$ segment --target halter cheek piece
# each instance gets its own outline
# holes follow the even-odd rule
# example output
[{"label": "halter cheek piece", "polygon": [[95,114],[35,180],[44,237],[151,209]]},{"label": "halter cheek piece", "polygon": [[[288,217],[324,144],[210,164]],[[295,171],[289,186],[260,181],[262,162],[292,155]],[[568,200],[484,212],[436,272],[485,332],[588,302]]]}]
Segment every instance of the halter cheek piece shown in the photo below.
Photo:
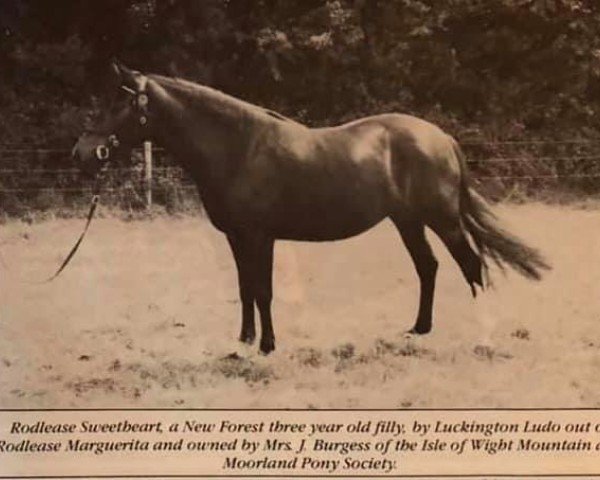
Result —
[{"label": "halter cheek piece", "polygon": [[[148,109],[149,99],[146,91],[147,77],[140,75],[136,82],[138,89],[136,91],[124,85],[120,85],[122,89],[134,97],[132,104],[139,115],[138,120],[139,126],[146,127],[148,123]],[[108,137],[106,145],[100,145],[95,148],[95,153],[96,159],[106,164],[110,159],[112,152],[120,146],[120,142],[116,134],[112,134]]]}]

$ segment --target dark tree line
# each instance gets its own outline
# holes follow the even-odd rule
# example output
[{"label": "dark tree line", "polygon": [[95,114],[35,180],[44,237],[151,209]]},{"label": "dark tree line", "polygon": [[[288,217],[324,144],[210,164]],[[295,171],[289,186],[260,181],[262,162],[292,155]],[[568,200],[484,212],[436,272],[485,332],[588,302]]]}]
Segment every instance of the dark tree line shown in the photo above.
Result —
[{"label": "dark tree line", "polygon": [[445,125],[456,135],[490,138],[575,137],[598,137],[600,106],[600,4],[595,0],[111,0],[0,0],[0,143],[66,144],[75,136],[107,91],[110,60],[115,57],[139,70],[187,77],[272,108],[313,125],[330,124],[371,113],[396,110],[416,114]]}]

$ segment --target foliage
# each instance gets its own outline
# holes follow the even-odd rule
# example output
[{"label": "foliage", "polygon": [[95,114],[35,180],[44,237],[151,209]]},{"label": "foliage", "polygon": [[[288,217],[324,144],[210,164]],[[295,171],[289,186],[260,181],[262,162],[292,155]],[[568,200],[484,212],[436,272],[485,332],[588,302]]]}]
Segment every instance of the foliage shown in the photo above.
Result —
[{"label": "foliage", "polygon": [[196,0],[1,0],[0,7],[0,144],[70,145],[112,87],[108,79],[111,59],[115,57],[139,70],[188,77],[314,125],[332,124],[364,115],[388,111],[409,112],[438,123],[462,140],[599,138],[600,122],[600,3],[592,0]]},{"label": "foliage", "polygon": [[330,123],[362,114],[391,109],[445,117],[496,136],[524,136],[552,132],[591,136],[597,132],[600,94],[600,9],[592,0],[487,0],[283,0],[113,0],[93,3],[80,0],[9,0],[1,6],[3,81],[8,87],[1,92],[2,123],[0,127],[5,139],[30,141],[58,139],[72,133],[68,123],[82,120],[72,109],[86,107],[92,93],[102,94],[110,59],[116,56],[140,69],[190,77],[314,123]]}]

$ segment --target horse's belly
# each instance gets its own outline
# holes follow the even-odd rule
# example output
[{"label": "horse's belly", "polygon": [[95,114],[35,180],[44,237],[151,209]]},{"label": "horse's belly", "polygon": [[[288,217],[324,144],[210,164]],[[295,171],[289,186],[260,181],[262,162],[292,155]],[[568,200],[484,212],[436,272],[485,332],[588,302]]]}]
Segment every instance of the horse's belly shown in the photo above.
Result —
[{"label": "horse's belly", "polygon": [[270,218],[270,230],[274,237],[284,239],[314,241],[326,241],[342,239],[357,235],[369,229],[378,223],[390,213],[385,202],[380,200],[370,201],[363,201],[334,198],[325,199],[305,197],[304,201],[294,201],[282,202],[277,214]]},{"label": "horse's belly", "polygon": [[321,226],[313,225],[297,225],[293,226],[287,225],[273,231],[272,236],[276,239],[315,242],[322,242],[346,239],[360,234],[368,230],[382,220],[382,217],[377,220],[368,224],[356,225],[344,225],[340,226],[328,225]]}]

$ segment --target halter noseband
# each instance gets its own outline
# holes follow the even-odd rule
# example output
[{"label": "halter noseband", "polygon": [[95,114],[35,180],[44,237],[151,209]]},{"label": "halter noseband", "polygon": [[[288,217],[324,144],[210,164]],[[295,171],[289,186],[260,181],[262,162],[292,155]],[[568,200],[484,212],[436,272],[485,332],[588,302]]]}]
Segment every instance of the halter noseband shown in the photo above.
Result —
[{"label": "halter noseband", "polygon": [[[148,80],[146,76],[140,74],[136,81],[137,87],[137,91],[125,85],[121,85],[121,89],[135,97],[132,103],[139,116],[138,118],[138,122],[141,127],[146,128],[148,123],[148,106],[149,100],[146,89]],[[121,146],[117,135],[114,133],[108,136],[107,140],[107,144],[97,146],[94,152],[97,160],[104,163],[108,163],[112,155],[112,152]]]},{"label": "halter noseband", "polygon": [[107,140],[108,145],[100,145],[95,148],[95,155],[98,160],[104,162],[108,162],[110,158],[112,151],[120,146],[120,142],[115,134],[110,134]]}]

